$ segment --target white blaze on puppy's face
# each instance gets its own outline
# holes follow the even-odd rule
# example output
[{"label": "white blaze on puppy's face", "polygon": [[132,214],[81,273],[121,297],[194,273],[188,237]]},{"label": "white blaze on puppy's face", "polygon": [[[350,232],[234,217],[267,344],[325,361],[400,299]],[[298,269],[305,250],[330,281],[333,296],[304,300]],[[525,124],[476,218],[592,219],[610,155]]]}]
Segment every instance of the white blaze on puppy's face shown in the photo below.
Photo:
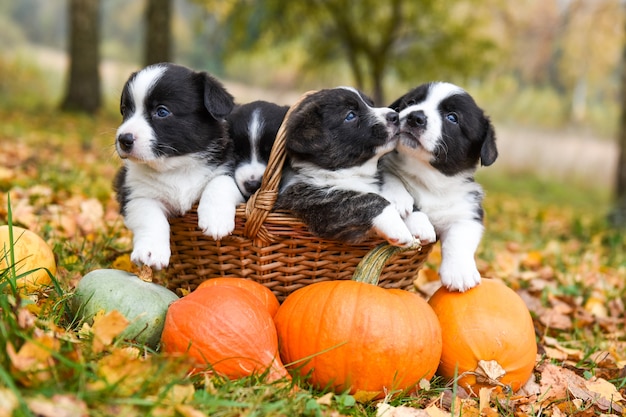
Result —
[{"label": "white blaze on puppy's face", "polygon": [[[443,129],[443,121],[439,106],[445,99],[453,95],[466,93],[463,89],[455,85],[448,83],[435,83],[430,88],[427,96],[425,100],[416,104],[410,105],[400,112],[400,129],[403,134],[400,144],[406,151],[411,152],[411,148],[415,148],[419,145],[430,154],[434,153],[441,142],[441,137]],[[403,135],[409,135],[408,139]]]},{"label": "white blaze on puppy's face", "polygon": [[[376,156],[379,157],[393,150],[396,146],[398,139],[396,135],[400,127],[397,121],[398,119],[397,112],[386,107],[375,107],[370,103],[364,100],[360,92],[356,89],[352,87],[339,87],[354,92],[370,110],[369,114],[372,124],[379,124],[385,126],[388,132],[389,138],[388,142],[377,149]],[[393,117],[389,116],[395,114]]]},{"label": "white blaze on puppy's face", "polygon": [[235,173],[235,179],[239,188],[245,196],[251,195],[251,188],[258,188],[257,183],[260,183],[266,167],[266,164],[260,160],[259,150],[258,147],[265,124],[258,108],[253,113],[248,125],[248,133],[250,141],[250,161],[238,167]]},{"label": "white blaze on puppy's face", "polygon": [[381,156],[394,150],[398,142],[398,138],[397,134],[400,127],[397,121],[399,117],[396,112],[387,108],[380,108],[374,107],[372,109],[372,113],[380,123],[384,123],[389,134],[389,139],[387,143],[377,149],[377,156],[381,157]]},{"label": "white blaze on puppy's face", "polygon": [[[130,95],[130,101],[132,101],[134,108],[125,108],[123,112],[124,121],[117,130],[116,137],[116,149],[121,158],[127,158],[139,161],[149,161],[156,158],[153,151],[153,144],[156,140],[155,133],[148,121],[150,115],[146,114],[145,100],[152,89],[166,71],[166,67],[155,65],[147,68],[137,73],[136,77],[128,84],[128,88],[126,93]],[[128,141],[125,147],[124,141]]]}]

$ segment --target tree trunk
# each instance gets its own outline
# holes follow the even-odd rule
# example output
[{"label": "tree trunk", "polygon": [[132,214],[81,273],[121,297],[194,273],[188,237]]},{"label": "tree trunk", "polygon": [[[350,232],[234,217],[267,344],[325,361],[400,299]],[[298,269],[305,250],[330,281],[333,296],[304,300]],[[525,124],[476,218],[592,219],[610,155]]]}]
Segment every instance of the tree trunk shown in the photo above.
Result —
[{"label": "tree trunk", "polygon": [[377,106],[386,106],[385,100],[384,87],[383,83],[384,77],[385,68],[386,66],[384,61],[380,57],[374,56],[368,55],[370,62],[371,71],[372,89],[372,98]]},{"label": "tree trunk", "polygon": [[172,4],[171,0],[148,0],[147,4],[145,34],[145,56],[144,63],[148,65],[163,62],[167,62],[171,61],[171,20]]},{"label": "tree trunk", "polygon": [[[618,135],[619,155],[616,177],[615,190],[615,203],[614,208],[609,215],[609,220],[614,226],[626,227],[626,42],[623,46],[622,57],[621,90],[621,111]],[[626,33],[626,24],[624,29]]]},{"label": "tree trunk", "polygon": [[97,112],[101,105],[101,99],[99,65],[99,0],[69,0],[68,4],[69,22],[69,55],[70,63],[66,94],[60,107],[64,110],[85,112],[91,114]]}]

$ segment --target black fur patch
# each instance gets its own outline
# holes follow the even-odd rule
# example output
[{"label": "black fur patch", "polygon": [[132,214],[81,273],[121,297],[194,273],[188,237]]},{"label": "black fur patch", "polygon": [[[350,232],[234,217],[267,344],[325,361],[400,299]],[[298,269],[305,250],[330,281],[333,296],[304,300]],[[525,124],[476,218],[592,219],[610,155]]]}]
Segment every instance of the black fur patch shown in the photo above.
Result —
[{"label": "black fur patch", "polygon": [[389,202],[379,195],[371,193],[363,193],[347,190],[335,190],[331,192],[326,189],[317,187],[304,183],[297,183],[286,189],[281,195],[275,207],[279,209],[289,210],[306,223],[312,233],[327,239],[334,239],[350,243],[359,243],[365,239],[373,225],[372,220],[388,206]]},{"label": "black fur patch", "polygon": [[[362,164],[374,156],[376,148],[385,144],[388,140],[388,134],[384,125],[370,122],[370,112],[371,100],[364,96],[359,97],[352,90],[338,88],[336,89],[322,90],[306,99],[301,103],[297,112],[292,113],[287,123],[288,134],[286,144],[286,148],[289,155],[302,161],[311,162],[323,169],[332,170],[354,167]],[[347,122],[346,119],[350,113],[354,114],[354,118]]]}]

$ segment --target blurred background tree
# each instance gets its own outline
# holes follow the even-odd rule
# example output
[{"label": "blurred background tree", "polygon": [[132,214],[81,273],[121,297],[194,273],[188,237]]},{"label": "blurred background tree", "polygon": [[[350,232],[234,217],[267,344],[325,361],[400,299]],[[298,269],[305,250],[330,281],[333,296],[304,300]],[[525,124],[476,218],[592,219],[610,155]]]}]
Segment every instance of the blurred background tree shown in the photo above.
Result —
[{"label": "blurred background tree", "polygon": [[[612,210],[609,214],[609,220],[614,226],[621,227],[626,227],[626,42],[623,43],[622,50],[621,87],[621,113],[619,123],[619,128],[617,136],[619,151],[616,175],[615,179],[614,192],[615,196],[614,201],[614,206]],[[626,21],[623,28],[626,35]],[[626,12],[626,3],[623,4],[624,9]]]},{"label": "blurred background tree", "polygon": [[[373,96],[389,101],[416,84],[434,79],[444,79],[464,85],[481,99],[490,103],[490,111],[499,121],[553,128],[572,127],[590,129],[602,136],[615,136],[619,114],[619,65],[621,52],[623,11],[618,0],[520,0],[514,3],[498,0],[391,0],[387,2],[335,0],[313,0],[305,2],[284,2],[277,0],[168,0],[163,7],[149,7],[163,0],[126,1],[108,0],[99,4],[99,21],[89,26],[100,27],[100,50],[103,61],[137,67],[146,63],[148,50],[169,51],[169,60],[212,72],[229,80],[274,89],[300,90],[340,84],[354,84]],[[0,0],[0,40],[6,57],[26,44],[42,52],[69,50],[66,0]],[[148,28],[150,9],[167,16],[155,29]],[[169,34],[170,47],[148,47],[147,42]],[[38,59],[41,54],[31,52],[31,58]]]},{"label": "blurred background tree", "polygon": [[236,0],[228,2],[217,0],[196,0],[216,15],[228,32],[225,51],[242,50],[266,52],[276,48],[284,48],[285,53],[296,58],[299,71],[306,74],[318,73],[326,67],[332,67],[341,62],[347,66],[354,85],[372,95],[375,102],[385,104],[385,80],[392,76],[401,81],[412,81],[418,79],[446,79],[453,76],[458,79],[480,78],[495,62],[495,40],[482,30],[495,1],[468,0],[461,2],[445,2],[434,0],[391,0],[384,2],[373,0],[318,0],[285,2],[281,0]]},{"label": "blurred background tree", "polygon": [[[619,85],[618,69],[620,52],[623,36],[621,24],[624,14],[618,0],[591,0],[543,1],[523,0],[514,7],[495,8],[496,20],[501,21],[508,59],[499,62],[496,72],[499,76],[506,74],[512,75],[519,84],[520,88],[529,91],[540,89],[555,96],[556,100],[562,103],[553,114],[562,122],[583,125],[592,118],[598,117],[606,121],[606,110],[602,115],[594,113],[599,110],[595,105],[607,97],[617,98],[615,93]],[[612,116],[618,116],[615,109]]]},{"label": "blurred background tree", "polygon": [[171,43],[172,33],[171,29],[172,15],[172,0],[147,0],[146,15],[146,23],[144,31],[145,52],[144,64],[147,65],[163,62],[168,62],[172,60],[171,50],[172,48]]},{"label": "blurred background tree", "polygon": [[70,63],[65,96],[61,105],[62,110],[79,111],[93,114],[98,111],[102,103],[99,71],[100,57],[99,53],[100,43],[100,25],[99,0],[68,0],[69,28],[69,45],[68,50]]}]

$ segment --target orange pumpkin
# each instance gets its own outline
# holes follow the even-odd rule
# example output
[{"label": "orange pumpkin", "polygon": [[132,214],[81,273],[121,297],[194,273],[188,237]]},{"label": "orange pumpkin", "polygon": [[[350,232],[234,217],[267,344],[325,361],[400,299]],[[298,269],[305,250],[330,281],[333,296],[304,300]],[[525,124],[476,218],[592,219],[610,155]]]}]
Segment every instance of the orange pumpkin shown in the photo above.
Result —
[{"label": "orange pumpkin", "polygon": [[489,279],[483,279],[481,284],[465,292],[452,292],[443,287],[434,293],[429,302],[439,319],[443,333],[443,349],[438,374],[451,379],[458,375],[458,385],[477,394],[480,387],[497,387],[515,392],[529,379],[535,365],[537,350],[533,322],[525,303],[515,292],[500,281]]},{"label": "orange pumpkin", "polygon": [[258,297],[261,302],[266,306],[272,317],[276,314],[280,304],[277,298],[271,290],[258,282],[243,278],[229,277],[220,277],[206,280],[199,285],[197,289],[219,285],[230,285],[246,289]]},{"label": "orange pumpkin", "polygon": [[[442,348],[440,326],[434,313],[425,300],[416,294],[404,290],[383,288],[361,281],[368,280],[377,281],[379,275],[366,269],[357,271],[351,281],[342,280],[316,283],[300,289],[289,295],[280,307],[275,317],[283,362],[296,369],[303,375],[309,374],[311,383],[319,389],[329,388],[340,394],[348,390],[360,401],[383,397],[388,393],[407,390],[423,379],[430,379],[436,371]],[[386,258],[397,249],[386,245],[382,250],[387,251]],[[369,256],[379,256],[372,251],[364,259],[362,265],[369,265]]]},{"label": "orange pumpkin", "polygon": [[232,380],[253,374],[260,374],[267,371],[268,382],[289,376],[278,356],[278,346],[276,330],[272,318],[266,308],[256,296],[243,288],[225,285],[198,289],[171,304],[168,309],[161,338],[163,350],[169,353],[184,353],[194,359],[197,364],[195,371],[208,367],[213,371]]},{"label": "orange pumpkin", "polygon": [[[29,230],[14,226],[4,225],[0,227],[0,271],[6,269],[10,266],[14,266],[17,277],[16,286],[22,291],[28,293],[44,289],[52,284],[51,275],[54,276],[57,271],[55,257],[52,250],[44,240],[37,234]],[[12,264],[11,254],[15,263],[16,264]],[[10,238],[12,232],[13,242]]]}]

